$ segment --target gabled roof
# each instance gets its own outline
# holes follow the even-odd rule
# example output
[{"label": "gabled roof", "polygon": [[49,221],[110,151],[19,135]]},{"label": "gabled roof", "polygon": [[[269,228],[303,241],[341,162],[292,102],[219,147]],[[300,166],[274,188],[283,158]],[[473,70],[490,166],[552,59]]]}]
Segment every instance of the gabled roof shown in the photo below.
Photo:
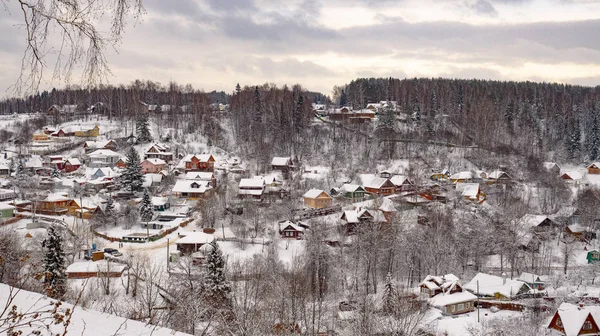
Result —
[{"label": "gabled roof", "polygon": [[75,158],[70,158],[65,160],[65,163],[67,163],[67,162],[72,165],[81,165],[81,163],[79,159]]},{"label": "gabled roof", "polygon": [[166,162],[164,160],[156,158],[150,158],[143,160],[146,161],[152,164],[153,165],[166,165]]},{"label": "gabled roof", "polygon": [[430,305],[436,307],[440,308],[444,307],[448,305],[469,302],[475,301],[478,297],[473,294],[466,291],[456,292],[455,293],[445,292],[440,293],[433,297],[428,301]]},{"label": "gabled roof", "polygon": [[407,176],[401,175],[395,175],[391,177],[390,180],[395,186],[399,186],[405,184],[412,184],[412,183],[408,178]]},{"label": "gabled roof", "polygon": [[364,187],[363,189],[360,185],[354,184],[345,184],[340,188],[340,192],[355,192],[359,191],[365,192]]},{"label": "gabled roof", "polygon": [[462,193],[460,194],[464,197],[473,198],[477,198],[479,194],[480,188],[480,187],[479,183],[457,183],[456,186],[456,190]]},{"label": "gabled roof", "polygon": [[290,229],[296,231],[300,232],[304,232],[304,228],[301,227],[290,222],[291,223],[285,223],[281,226],[283,227],[282,231],[289,231]]},{"label": "gabled roof", "polygon": [[563,179],[578,180],[582,179],[583,175],[579,172],[574,171],[570,171],[562,174],[561,177]]},{"label": "gabled roof", "polygon": [[152,205],[164,205],[168,203],[168,199],[167,197],[163,197],[153,196],[151,199]]},{"label": "gabled roof", "polygon": [[536,274],[525,272],[524,272],[517,278],[520,282],[521,281],[529,283],[538,282],[545,282],[548,280],[546,276],[541,276]]},{"label": "gabled roof", "polygon": [[579,335],[587,318],[590,314],[597,326],[600,321],[600,306],[586,306],[580,307],[580,306],[568,303],[562,303],[557,310],[556,313],[560,317],[566,336],[575,336]]},{"label": "gabled roof", "polygon": [[498,170],[496,170],[494,171],[488,175],[488,178],[491,179],[501,179],[499,178],[505,179],[509,179],[511,178],[506,172]]},{"label": "gabled roof", "polygon": [[560,171],[560,168],[557,163],[553,162],[543,162],[544,167],[546,170],[550,170],[555,168],[555,167],[559,169]]},{"label": "gabled roof", "polygon": [[265,183],[263,179],[261,178],[242,178],[239,183],[239,188],[264,188]]},{"label": "gabled roof", "polygon": [[373,177],[372,179],[368,181],[365,185],[365,188],[379,189],[386,185],[387,184],[392,184],[389,179],[378,177]]},{"label": "gabled roof", "polygon": [[549,217],[545,215],[526,214],[519,220],[518,224],[523,227],[528,229],[529,228],[533,228],[538,226],[547,219],[549,219]]},{"label": "gabled roof", "polygon": [[215,239],[213,235],[202,232],[183,232],[179,233],[186,236],[180,239],[175,243],[179,244],[206,244],[210,243]]},{"label": "gabled roof", "polygon": [[348,211],[344,211],[341,217],[342,220],[344,220],[348,223],[353,223],[351,224],[359,223],[358,212],[354,210],[346,210]]},{"label": "gabled roof", "polygon": [[208,183],[207,181],[195,180],[177,180],[173,188],[172,187],[172,192],[177,193],[202,193],[206,192]]},{"label": "gabled roof", "polygon": [[185,176],[185,179],[192,180],[190,179],[206,180],[210,180],[214,178],[214,174],[210,172],[187,172]]},{"label": "gabled roof", "polygon": [[274,157],[271,162],[271,165],[276,166],[285,166],[292,165],[292,161],[290,157]]},{"label": "gabled roof", "polygon": [[88,155],[90,158],[103,157],[121,157],[121,154],[120,154],[109,149],[100,149]]},{"label": "gabled roof", "polygon": [[331,198],[331,196],[326,192],[322,190],[318,189],[310,189],[302,196],[305,198],[313,198],[311,199],[320,198]]},{"label": "gabled roof", "polygon": [[472,179],[473,177],[473,176],[472,172],[468,171],[464,171],[452,175],[448,178],[452,180],[468,179]]},{"label": "gabled roof", "polygon": [[589,168],[596,169],[600,169],[600,163],[596,162],[594,162],[587,166],[588,170]]},{"label": "gabled roof", "polygon": [[463,288],[474,293],[478,293],[477,285],[479,282],[479,294],[486,296],[493,296],[498,293],[508,298],[510,298],[518,294],[524,287],[528,290],[532,290],[529,286],[523,282],[513,279],[503,279],[502,277],[483,273],[478,273],[471,281],[463,286]]}]

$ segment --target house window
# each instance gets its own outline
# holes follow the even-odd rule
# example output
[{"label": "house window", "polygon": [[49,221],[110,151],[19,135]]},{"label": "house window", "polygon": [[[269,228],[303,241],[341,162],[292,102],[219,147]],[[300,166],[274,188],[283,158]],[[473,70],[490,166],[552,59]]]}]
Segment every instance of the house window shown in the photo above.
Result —
[{"label": "house window", "polygon": [[455,307],[456,309],[455,305],[451,305],[450,308],[451,308],[451,312],[454,313],[455,311]]},{"label": "house window", "polygon": [[421,293],[427,293],[428,295],[429,292],[427,288],[423,287],[421,287]]},{"label": "house window", "polygon": [[468,301],[466,304],[466,309],[469,309],[470,308],[470,304]]},{"label": "house window", "polygon": [[461,303],[459,304],[458,305],[458,310],[460,311],[464,310],[464,305],[465,304]]},{"label": "house window", "polygon": [[557,325],[560,329],[561,328],[563,327],[562,320],[560,318],[557,318],[556,323],[556,327]]},{"label": "house window", "polygon": [[585,321],[583,326],[583,330],[592,330],[593,326],[592,328],[592,323],[589,321]]}]

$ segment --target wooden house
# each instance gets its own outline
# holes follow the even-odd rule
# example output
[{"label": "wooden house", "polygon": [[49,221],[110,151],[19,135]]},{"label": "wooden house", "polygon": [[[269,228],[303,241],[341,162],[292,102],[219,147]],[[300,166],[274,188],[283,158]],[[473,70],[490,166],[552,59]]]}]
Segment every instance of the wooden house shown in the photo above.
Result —
[{"label": "wooden house", "polygon": [[553,162],[543,162],[543,165],[544,167],[547,171],[557,175],[561,174],[560,173],[560,167],[557,163]]},{"label": "wooden house", "polygon": [[273,157],[272,161],[271,162],[271,166],[272,170],[277,170],[286,173],[294,169],[294,165],[292,160],[291,157]]},{"label": "wooden house", "polygon": [[488,182],[495,183],[505,183],[511,180],[512,179],[506,172],[499,170],[495,170],[488,175]]},{"label": "wooden house", "polygon": [[118,168],[123,169],[127,167],[127,163],[125,159],[123,158],[119,158],[116,163],[115,166]]},{"label": "wooden house", "polygon": [[532,273],[524,272],[520,274],[520,276],[516,279],[523,282],[527,284],[533,289],[540,290],[544,290],[548,281],[547,277],[534,274]]},{"label": "wooden house", "polygon": [[339,190],[338,192],[346,198],[350,199],[353,202],[362,200],[367,196],[367,192],[364,188],[359,185],[353,184],[344,184]]},{"label": "wooden house", "polygon": [[37,134],[33,134],[33,141],[48,141],[49,139],[48,135],[43,133],[35,133]]},{"label": "wooden house", "polygon": [[565,227],[565,233],[574,238],[580,241],[588,241],[594,239],[596,239],[596,233],[577,223],[573,224],[572,224]]},{"label": "wooden house", "polygon": [[525,230],[530,230],[538,234],[544,234],[551,233],[555,231],[559,228],[559,223],[552,220],[547,216],[543,215],[525,214],[520,220],[517,224],[520,229]]},{"label": "wooden house", "polygon": [[375,177],[365,183],[364,188],[367,192],[381,196],[385,196],[394,194],[396,188],[394,184],[388,179],[379,177]]},{"label": "wooden house", "polygon": [[184,254],[190,254],[196,252],[198,252],[203,245],[212,243],[214,239],[214,235],[202,232],[181,232],[179,235],[181,238],[176,242],[177,250]]},{"label": "wooden house", "polygon": [[304,194],[303,197],[304,202],[304,206],[309,208],[320,209],[330,207],[332,203],[332,199],[330,195],[326,192],[322,190],[318,189],[311,189]]},{"label": "wooden house", "polygon": [[600,174],[600,163],[596,162],[594,162],[587,166],[588,175],[589,174]]},{"label": "wooden house", "polygon": [[159,212],[165,211],[169,209],[170,209],[170,203],[168,198],[166,197],[159,197],[153,196],[152,198],[152,202],[153,210]]},{"label": "wooden house", "polygon": [[251,199],[255,199],[259,200],[262,199],[264,193],[266,188],[264,179],[255,177],[256,178],[242,178],[239,183],[238,196],[240,198]]},{"label": "wooden house", "polygon": [[68,206],[71,200],[66,195],[60,194],[49,194],[46,199],[36,202],[35,206],[36,212],[49,215],[64,215],[68,213]]},{"label": "wooden house", "polygon": [[67,136],[67,133],[62,129],[58,129],[60,130],[55,131],[49,134],[53,137],[63,137]]},{"label": "wooden house", "polygon": [[415,185],[409,180],[407,176],[401,175],[395,175],[390,178],[390,180],[395,187],[397,193],[398,192],[411,192],[416,190]]},{"label": "wooden house", "polygon": [[447,180],[450,176],[450,171],[449,173],[448,169],[444,169],[440,171],[435,171],[430,175],[430,179],[434,181],[443,181]]},{"label": "wooden house", "polygon": [[64,170],[67,174],[68,173],[75,171],[80,168],[82,164],[81,163],[78,158],[70,158],[66,160],[65,161],[64,166]]},{"label": "wooden house", "polygon": [[69,201],[68,208],[68,215],[75,216],[79,218],[87,219],[91,219],[99,210],[99,205],[95,203],[88,200],[73,199]]},{"label": "wooden house", "polygon": [[508,279],[505,277],[498,276],[482,273],[478,273],[471,281],[463,286],[463,288],[480,297],[491,298],[501,300],[513,300],[531,294],[532,290],[530,286],[524,282],[513,279]]},{"label": "wooden house", "polygon": [[594,250],[589,250],[586,257],[588,264],[595,263],[600,261],[600,253],[599,251],[594,249]]},{"label": "wooden house", "polygon": [[577,305],[565,302],[560,305],[550,321],[547,329],[551,329],[559,335],[571,336],[586,335],[600,335],[600,329],[599,325],[600,321],[600,306],[586,306],[582,304]]},{"label": "wooden house", "polygon": [[211,154],[195,155],[190,154],[185,156],[179,163],[176,168],[182,173],[185,172],[193,171],[214,172],[215,159]]},{"label": "wooden house", "polygon": [[175,184],[172,189],[172,194],[182,198],[193,199],[201,199],[210,188],[207,181],[193,180],[178,180]]},{"label": "wooden house", "polygon": [[469,292],[464,290],[459,281],[454,275],[450,274],[442,277],[428,275],[419,285],[419,289],[422,297],[428,298],[429,305],[439,309],[444,315],[456,315],[470,312],[474,310],[476,300],[477,296]]},{"label": "wooden house", "polygon": [[79,137],[98,137],[100,134],[100,130],[97,124],[92,129],[86,130],[75,131],[74,136]]},{"label": "wooden house", "polygon": [[107,140],[103,141],[87,141],[85,142],[83,147],[86,153],[90,153],[96,150],[103,149],[108,149],[113,151],[117,151],[118,147],[117,143],[113,140]]},{"label": "wooden house", "polygon": [[114,167],[121,158],[121,154],[108,149],[99,149],[88,155],[89,159],[88,165],[90,168],[109,167]]},{"label": "wooden house", "polygon": [[376,224],[380,225],[389,222],[384,212],[378,209],[355,209],[353,210],[347,210],[342,213],[341,220],[345,221],[344,227],[347,234],[351,234],[355,233],[358,228],[366,224]]},{"label": "wooden house", "polygon": [[450,182],[455,183],[467,183],[472,181],[473,177],[473,173],[469,171],[464,171],[451,175],[449,178]]},{"label": "wooden house", "polygon": [[149,173],[158,173],[163,170],[164,170],[167,164],[167,162],[161,159],[153,158],[149,158],[144,160],[139,164],[141,164],[142,172],[146,174]]},{"label": "wooden house", "polygon": [[481,191],[479,183],[456,183],[456,189],[461,195],[464,199],[479,203],[485,201],[486,195]]},{"label": "wooden house", "polygon": [[0,202],[0,222],[1,222],[5,221],[14,217],[14,214],[16,207],[7,202]]},{"label": "wooden house", "polygon": [[208,181],[210,185],[214,188],[218,187],[217,186],[217,180],[213,172],[187,172],[185,176],[185,179],[189,180],[193,180]]},{"label": "wooden house", "polygon": [[126,265],[120,263],[112,262],[102,259],[104,260],[92,261],[88,261],[76,262],[68,266],[65,271],[69,279],[85,279],[95,277],[103,277],[118,278],[122,276],[124,271],[127,267]]},{"label": "wooden house", "polygon": [[154,144],[148,149],[144,155],[145,159],[160,159],[169,162],[173,161],[174,156],[169,147],[165,145],[161,144]]},{"label": "wooden house", "polygon": [[583,177],[581,173],[574,171],[568,171],[570,172],[565,172],[559,177],[567,182],[578,184],[581,181]]},{"label": "wooden house", "polygon": [[280,233],[282,238],[295,239],[300,239],[303,237],[304,233],[304,228],[290,221],[286,221],[284,222],[279,224],[281,229],[280,228]]}]

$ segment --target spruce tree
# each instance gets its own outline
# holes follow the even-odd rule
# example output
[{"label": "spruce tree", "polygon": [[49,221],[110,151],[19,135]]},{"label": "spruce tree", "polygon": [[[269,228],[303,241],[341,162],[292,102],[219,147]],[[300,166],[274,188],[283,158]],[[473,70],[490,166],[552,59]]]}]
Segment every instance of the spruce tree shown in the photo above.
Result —
[{"label": "spruce tree", "polygon": [[150,194],[149,193],[147,188],[145,188],[143,196],[142,201],[140,204],[140,218],[144,221],[148,222],[148,221],[152,220],[153,214],[153,207]]},{"label": "spruce tree", "polygon": [[340,96],[340,104],[339,102],[340,107],[343,107],[347,105],[347,102],[348,100],[346,92],[343,89]]},{"label": "spruce tree", "polygon": [[152,137],[150,133],[149,126],[148,118],[145,114],[137,120],[136,125],[136,136],[138,141],[142,143],[147,143],[152,141]]},{"label": "spruce tree", "polygon": [[398,293],[396,288],[392,280],[392,275],[388,272],[385,283],[384,287],[382,307],[383,312],[390,315],[395,313],[397,309],[398,301]]},{"label": "spruce tree", "polygon": [[569,136],[567,138],[567,143],[568,155],[570,160],[576,160],[579,158],[581,151],[581,132],[579,122],[576,118],[571,124]]},{"label": "spruce tree", "polygon": [[42,245],[44,249],[44,282],[45,288],[49,296],[56,299],[61,299],[64,295],[66,291],[66,277],[65,258],[63,248],[63,240],[56,229],[53,225],[48,228],[48,237],[43,241]]},{"label": "spruce tree", "polygon": [[419,124],[421,120],[421,104],[419,98],[419,94],[417,88],[415,87],[412,97],[412,116],[411,114],[412,119],[415,123]]},{"label": "spruce tree", "polygon": [[254,107],[253,105],[254,111],[254,121],[258,124],[262,123],[263,116],[262,115],[261,97],[260,93],[259,88],[258,86],[255,87],[254,96]]},{"label": "spruce tree", "polygon": [[593,161],[598,159],[600,155],[600,129],[598,123],[597,117],[595,111],[591,111],[593,112],[593,116],[591,129],[588,142],[589,146],[588,150],[589,154],[589,160]]},{"label": "spruce tree", "polygon": [[132,192],[136,191],[140,189],[143,183],[144,178],[141,170],[141,166],[139,156],[137,152],[134,147],[130,147],[126,155],[126,166],[122,174],[119,179],[122,186],[128,189]]},{"label": "spruce tree", "polygon": [[226,277],[225,262],[221,251],[216,241],[210,243],[211,248],[206,258],[204,281],[205,294],[207,301],[218,307],[226,307],[228,304],[228,297],[231,290],[230,284]]},{"label": "spruce tree", "polygon": [[56,167],[55,167],[52,172],[51,175],[54,178],[58,178],[60,176],[59,172]]}]

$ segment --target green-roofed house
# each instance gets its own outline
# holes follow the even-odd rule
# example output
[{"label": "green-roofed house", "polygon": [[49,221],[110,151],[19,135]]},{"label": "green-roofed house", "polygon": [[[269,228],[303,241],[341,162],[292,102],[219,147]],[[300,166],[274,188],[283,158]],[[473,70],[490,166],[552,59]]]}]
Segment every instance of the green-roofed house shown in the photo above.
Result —
[{"label": "green-roofed house", "polygon": [[597,250],[590,250],[587,254],[588,265],[589,264],[594,263],[600,261],[600,252]]}]

